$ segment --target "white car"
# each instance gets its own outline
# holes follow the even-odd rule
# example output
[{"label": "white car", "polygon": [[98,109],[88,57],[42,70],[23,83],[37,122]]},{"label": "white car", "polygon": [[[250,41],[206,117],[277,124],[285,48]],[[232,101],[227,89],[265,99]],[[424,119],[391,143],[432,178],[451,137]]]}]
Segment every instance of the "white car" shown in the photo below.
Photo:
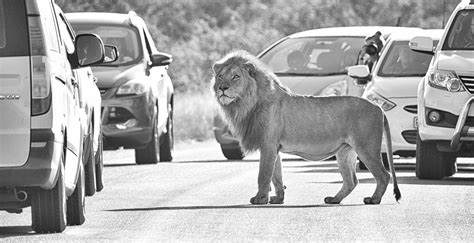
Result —
[{"label": "white car", "polygon": [[421,179],[441,179],[446,176],[452,176],[456,171],[456,157],[474,157],[474,108],[472,104],[474,100],[474,0],[464,0],[455,8],[448,21],[443,34],[437,46],[429,36],[414,37],[410,42],[410,47],[414,50],[434,54],[427,73],[418,87],[418,126],[416,164],[416,176]]},{"label": "white car", "polygon": [[[102,62],[104,58],[104,48],[102,42],[95,34],[85,34],[75,36],[61,9],[51,0],[1,0],[0,5],[0,169],[0,209],[8,212],[21,213],[23,208],[31,207],[32,228],[37,233],[64,232],[66,225],[82,225],[85,220],[85,181],[84,162],[82,158],[83,134],[81,123],[85,117],[84,111],[79,106],[78,87],[80,82],[74,75],[77,69]],[[84,49],[97,50],[94,52],[83,52]]]},{"label": "white car", "polygon": [[[368,82],[362,97],[380,106],[384,111],[389,122],[391,134],[393,153],[402,157],[414,157],[416,152],[417,106],[417,88],[420,81],[427,71],[432,55],[413,51],[409,47],[408,43],[411,38],[418,35],[430,36],[436,42],[440,39],[443,29],[434,29],[432,30],[423,30],[395,33],[390,36],[379,59],[370,74],[367,66],[360,65],[349,68],[349,75]],[[384,143],[381,150],[386,154],[386,147]],[[384,153],[383,159],[386,166],[387,164],[387,158]]]}]

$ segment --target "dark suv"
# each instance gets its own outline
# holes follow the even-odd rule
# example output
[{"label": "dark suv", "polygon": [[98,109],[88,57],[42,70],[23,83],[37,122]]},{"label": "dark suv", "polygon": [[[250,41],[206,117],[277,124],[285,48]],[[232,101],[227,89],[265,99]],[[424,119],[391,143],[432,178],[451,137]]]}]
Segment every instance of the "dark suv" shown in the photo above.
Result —
[{"label": "dark suv", "polygon": [[116,149],[120,147],[135,149],[136,164],[148,164],[160,161],[171,161],[173,148],[173,86],[167,71],[172,60],[171,55],[158,51],[144,21],[132,11],[128,14],[108,13],[70,13],[66,15],[77,33],[94,33],[100,36],[105,44],[117,46],[119,54],[118,61],[93,67],[93,71],[98,80],[97,84],[102,94],[102,118],[104,149]]}]

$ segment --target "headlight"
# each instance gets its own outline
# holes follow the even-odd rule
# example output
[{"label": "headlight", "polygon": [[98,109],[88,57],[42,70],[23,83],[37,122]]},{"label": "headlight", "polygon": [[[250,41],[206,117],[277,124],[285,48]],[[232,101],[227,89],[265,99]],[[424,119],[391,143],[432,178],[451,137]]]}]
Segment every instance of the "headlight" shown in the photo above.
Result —
[{"label": "headlight", "polygon": [[364,94],[364,98],[381,107],[384,111],[388,111],[392,109],[396,106],[394,103],[383,97],[382,96],[375,93],[366,93],[368,94]]},{"label": "headlight", "polygon": [[427,75],[429,83],[431,86],[437,88],[450,91],[450,92],[454,92],[463,91],[464,89],[459,78],[458,78],[456,74],[450,71],[432,70],[430,70]]},{"label": "headlight", "polygon": [[320,93],[320,96],[336,96],[347,95],[347,81],[345,80],[341,80],[343,81],[339,81],[328,86]]},{"label": "headlight", "polygon": [[146,87],[143,83],[138,81],[139,80],[132,80],[120,86],[116,94],[119,95],[138,95],[146,92]]}]

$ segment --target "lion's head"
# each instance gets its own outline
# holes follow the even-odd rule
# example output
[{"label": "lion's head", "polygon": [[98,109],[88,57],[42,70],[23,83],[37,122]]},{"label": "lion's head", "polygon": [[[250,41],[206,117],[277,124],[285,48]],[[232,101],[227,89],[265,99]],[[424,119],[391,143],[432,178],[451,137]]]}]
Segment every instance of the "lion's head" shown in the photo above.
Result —
[{"label": "lion's head", "polygon": [[[254,56],[245,51],[239,50],[230,53],[213,65],[214,76],[211,82],[211,89],[222,111],[224,117],[234,134],[241,138],[250,138],[257,134],[260,134],[259,129],[256,124],[258,119],[265,115],[265,112],[259,112],[266,108],[274,95],[276,88],[287,91],[287,88],[283,87],[276,76],[260,61]],[[245,142],[241,142],[244,148],[250,146],[245,146]]]}]

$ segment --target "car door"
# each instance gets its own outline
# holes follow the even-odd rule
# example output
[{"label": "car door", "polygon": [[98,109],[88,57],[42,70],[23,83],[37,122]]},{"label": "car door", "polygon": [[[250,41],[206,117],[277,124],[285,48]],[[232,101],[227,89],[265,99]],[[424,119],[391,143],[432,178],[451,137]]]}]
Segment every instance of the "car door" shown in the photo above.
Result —
[{"label": "car door", "polygon": [[[169,78],[167,72],[167,66],[156,66],[150,68],[150,76],[153,86],[158,97],[158,110],[159,108],[158,123],[159,131],[162,131],[166,125],[168,116],[169,109],[168,104],[168,91],[166,85],[166,78]],[[152,39],[146,27],[142,30],[143,34],[148,58],[149,60],[153,54],[157,54],[158,52]]]},{"label": "car door", "polygon": [[80,108],[79,105],[78,80],[74,77],[72,68],[67,59],[67,55],[70,55],[74,53],[74,33],[70,27],[61,9],[57,5],[55,9],[59,28],[60,38],[63,47],[61,49],[64,55],[64,81],[68,91],[67,98],[65,102],[66,110],[67,129],[66,133],[67,141],[67,150],[65,166],[65,172],[66,184],[68,187],[75,184],[76,174],[78,170],[81,157],[82,147],[82,134],[81,121],[85,115]]}]

